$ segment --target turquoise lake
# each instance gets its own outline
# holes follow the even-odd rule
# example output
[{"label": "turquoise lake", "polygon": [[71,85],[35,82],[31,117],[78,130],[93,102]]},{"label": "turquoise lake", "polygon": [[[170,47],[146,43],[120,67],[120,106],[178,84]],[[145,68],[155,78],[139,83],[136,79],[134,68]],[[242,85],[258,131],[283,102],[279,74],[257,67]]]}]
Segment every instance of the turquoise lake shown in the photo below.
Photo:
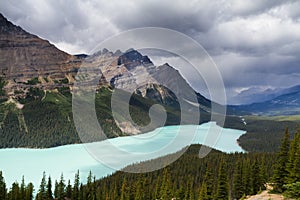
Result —
[{"label": "turquoise lake", "polygon": [[[45,171],[47,176],[51,176],[52,180],[60,178],[62,172],[66,181],[70,179],[72,184],[75,174],[79,169],[81,181],[84,183],[90,170],[98,178],[106,176],[126,166],[126,165],[166,155],[170,153],[174,153],[185,147],[187,143],[192,144],[205,144],[223,152],[244,152],[242,148],[238,145],[237,140],[241,135],[245,134],[245,131],[231,129],[219,128],[214,122],[210,122],[200,125],[166,126],[144,134],[133,136],[120,137],[98,142],[86,144],[79,144],[67,145],[53,148],[43,149],[12,148],[4,149],[0,149],[0,169],[3,173],[7,186],[10,187],[12,183],[16,181],[20,182],[23,175],[27,183],[32,181],[37,191],[44,171]],[[208,129],[213,130],[218,127],[221,131],[219,136],[211,142],[207,141],[209,134]],[[110,149],[109,145],[126,153],[127,154],[117,153]],[[105,164],[101,163],[95,154],[101,154],[101,158],[105,160]],[[111,164],[114,168],[106,166],[108,161]],[[185,138],[193,138],[189,141],[185,141]],[[160,152],[159,149],[165,149]]]}]

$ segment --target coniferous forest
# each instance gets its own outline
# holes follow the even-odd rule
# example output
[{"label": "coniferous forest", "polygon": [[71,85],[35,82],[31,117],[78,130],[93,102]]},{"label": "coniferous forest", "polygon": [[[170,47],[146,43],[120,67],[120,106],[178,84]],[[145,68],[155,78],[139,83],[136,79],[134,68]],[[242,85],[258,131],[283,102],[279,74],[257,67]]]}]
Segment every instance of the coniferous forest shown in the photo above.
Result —
[{"label": "coniferous forest", "polygon": [[[227,154],[215,150],[211,151],[209,155],[201,159],[198,157],[200,145],[192,145],[188,149],[179,159],[170,165],[162,169],[147,173],[127,173],[119,171],[110,176],[98,180],[90,173],[86,180],[79,180],[79,171],[75,175],[74,182],[65,180],[62,173],[60,180],[53,180],[44,173],[39,188],[33,188],[32,183],[26,184],[23,178],[21,183],[13,183],[11,187],[7,187],[1,171],[0,173],[0,199],[7,200],[30,200],[34,198],[38,200],[59,199],[89,200],[104,199],[120,200],[132,199],[136,200],[157,199],[181,199],[192,200],[197,199],[201,200],[218,199],[240,199],[248,195],[254,195],[265,189],[266,183],[273,186],[273,192],[282,193],[287,197],[300,198],[299,190],[300,184],[300,132],[296,133],[292,139],[289,134],[286,130],[279,153],[235,153]],[[169,155],[154,160],[128,166],[138,168],[153,164],[173,156]]]}]

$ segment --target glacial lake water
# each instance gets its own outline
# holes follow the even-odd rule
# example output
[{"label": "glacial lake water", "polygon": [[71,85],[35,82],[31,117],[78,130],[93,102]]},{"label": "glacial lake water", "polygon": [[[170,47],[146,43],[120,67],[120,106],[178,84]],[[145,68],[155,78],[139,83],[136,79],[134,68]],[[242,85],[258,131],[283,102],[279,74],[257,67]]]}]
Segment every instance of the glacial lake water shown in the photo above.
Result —
[{"label": "glacial lake water", "polygon": [[[190,144],[205,144],[224,152],[243,152],[243,149],[238,145],[237,140],[245,131],[221,128],[217,126],[214,122],[211,122],[199,125],[166,126],[155,130],[151,132],[135,136],[129,136],[110,139],[104,141],[86,144],[75,144],[45,149],[38,149],[16,148],[0,149],[0,169],[3,173],[7,186],[10,187],[12,183],[16,181],[20,182],[23,175],[26,183],[32,182],[37,192],[44,170],[47,176],[51,176],[52,180],[59,179],[62,172],[65,180],[70,179],[73,184],[75,174],[79,169],[81,181],[85,182],[87,176],[90,170],[98,179],[104,177],[116,171],[116,170],[102,163],[95,157],[95,153],[101,153],[103,158],[119,169],[125,167],[126,165],[163,156],[170,153],[174,153],[185,147],[187,142]],[[218,138],[210,142],[206,139],[212,133],[207,131],[215,128],[220,128],[221,132]],[[118,149],[120,149],[124,152],[134,155],[128,157],[128,154],[118,154],[110,149],[108,145],[112,145]],[[189,141],[185,141],[185,138],[193,138]],[[159,152],[158,149],[165,149]]]}]

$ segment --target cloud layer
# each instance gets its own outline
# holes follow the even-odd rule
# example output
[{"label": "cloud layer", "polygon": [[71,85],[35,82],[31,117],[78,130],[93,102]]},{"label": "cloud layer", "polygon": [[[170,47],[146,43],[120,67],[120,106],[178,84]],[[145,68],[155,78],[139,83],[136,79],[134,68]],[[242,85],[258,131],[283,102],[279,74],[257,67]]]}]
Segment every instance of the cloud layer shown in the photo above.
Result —
[{"label": "cloud layer", "polygon": [[[242,0],[222,0],[212,1],[208,0],[174,1],[170,0],[164,1],[141,1],[135,0],[131,1],[65,0],[52,1],[47,0],[0,1],[0,10],[7,18],[28,31],[49,40],[61,49],[73,54],[78,53],[88,53],[100,42],[113,35],[129,29],[148,26],[169,28],[186,34],[202,44],[212,57],[221,71],[226,87],[229,100],[241,90],[253,87],[286,87],[300,83],[300,2],[290,0]],[[176,62],[176,58],[165,57],[176,66],[183,62]],[[197,85],[196,81],[191,78],[190,82],[199,90],[204,90],[201,86]],[[185,70],[181,65],[180,69]]]}]

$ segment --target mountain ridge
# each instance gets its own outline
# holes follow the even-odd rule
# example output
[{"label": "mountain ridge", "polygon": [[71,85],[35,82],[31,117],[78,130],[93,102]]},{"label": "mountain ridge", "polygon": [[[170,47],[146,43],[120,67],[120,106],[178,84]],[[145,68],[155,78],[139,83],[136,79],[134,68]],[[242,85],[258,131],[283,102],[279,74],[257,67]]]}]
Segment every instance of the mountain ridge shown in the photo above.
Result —
[{"label": "mountain ridge", "polygon": [[[300,113],[300,89],[299,91],[295,91],[291,90],[293,92],[281,95],[280,95],[270,100],[269,100],[262,102],[254,103],[246,105],[233,106],[229,106],[232,110],[236,111],[236,114],[249,115],[262,115],[266,116],[295,115],[299,115]],[[297,86],[293,88],[297,89],[299,87]]]},{"label": "mountain ridge", "polygon": [[248,89],[244,90],[239,93],[234,97],[230,100],[232,101],[231,105],[237,105],[235,106],[242,105],[248,105],[254,103],[259,103],[271,100],[282,95],[298,91],[300,91],[300,85],[295,85],[285,88],[276,88],[272,89],[272,88],[263,89],[259,87],[252,87]]},{"label": "mountain ridge", "polygon": [[[112,91],[121,90],[127,95],[132,95],[129,105],[119,102],[123,108],[129,107],[131,116],[138,125],[147,125],[149,121],[148,113],[151,106],[158,103],[165,107],[167,114],[166,125],[174,125],[180,123],[181,114],[180,110],[185,105],[187,112],[200,111],[197,106],[184,102],[182,98],[192,101],[186,92],[193,93],[195,97],[193,103],[197,104],[199,99],[205,99],[200,94],[196,94],[179,72],[169,65],[154,66],[150,59],[132,48],[123,53],[119,50],[114,53],[106,49],[99,51],[92,55],[70,55],[58,49],[47,41],[27,32],[8,21],[5,17],[0,16],[0,54],[1,58],[0,93],[1,98],[0,109],[0,134],[3,139],[0,143],[0,147],[48,147],[80,142],[73,123],[72,106],[72,95],[77,72],[82,67],[91,67],[91,73],[101,73],[97,84],[95,104],[98,120],[109,137],[140,133],[133,129],[136,125],[115,121],[110,110]],[[208,121],[210,117],[208,103],[202,111],[200,123]],[[180,83],[180,87],[174,87],[174,83]],[[178,106],[178,100],[182,101],[183,105]],[[184,93],[180,90],[183,85],[185,89]],[[168,86],[173,87],[174,91],[169,90]],[[173,79],[168,81],[170,73]]]}]

